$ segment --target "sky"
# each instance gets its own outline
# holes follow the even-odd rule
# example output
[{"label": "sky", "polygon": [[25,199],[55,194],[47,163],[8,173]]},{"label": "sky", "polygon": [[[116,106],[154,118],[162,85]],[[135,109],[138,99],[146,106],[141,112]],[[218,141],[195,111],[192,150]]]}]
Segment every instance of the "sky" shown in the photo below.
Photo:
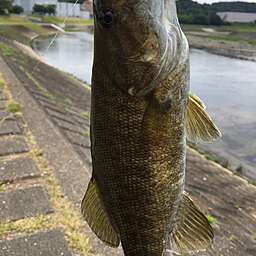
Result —
[{"label": "sky", "polygon": [[243,2],[251,2],[256,3],[256,0],[192,0],[195,1],[201,4],[205,3],[210,4],[218,2],[232,2],[236,1]]}]

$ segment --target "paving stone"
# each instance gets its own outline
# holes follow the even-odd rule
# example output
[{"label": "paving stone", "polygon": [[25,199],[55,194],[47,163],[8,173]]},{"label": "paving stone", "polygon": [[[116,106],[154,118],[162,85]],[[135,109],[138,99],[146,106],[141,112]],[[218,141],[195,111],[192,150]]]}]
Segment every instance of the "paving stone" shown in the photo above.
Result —
[{"label": "paving stone", "polygon": [[12,112],[8,111],[0,111],[0,121],[4,119],[8,120],[11,119],[13,120],[14,118],[14,116]]},{"label": "paving stone", "polygon": [[0,255],[3,256],[40,256],[38,255],[45,256],[73,256],[72,251],[67,242],[62,227],[56,228],[39,232],[3,241],[0,242]]},{"label": "paving stone", "polygon": [[0,139],[0,155],[4,155],[11,154],[27,152],[28,150],[26,143],[24,139],[25,138],[12,138],[8,139]]},{"label": "paving stone", "polygon": [[3,91],[3,88],[1,86],[0,88],[0,93],[4,92]]},{"label": "paving stone", "polygon": [[89,147],[91,146],[90,139],[88,135],[83,135],[85,136],[72,132],[68,131],[64,132],[66,133],[71,142],[71,143],[85,147]]},{"label": "paving stone", "polygon": [[71,117],[66,114],[63,114],[53,110],[47,109],[46,110],[46,111],[49,115],[58,119],[63,120],[72,124],[76,124],[75,123],[72,119]]},{"label": "paving stone", "polygon": [[33,86],[29,85],[27,88],[29,91],[37,93],[42,94],[41,88],[40,90],[37,86]]},{"label": "paving stone", "polygon": [[21,177],[38,174],[38,171],[32,159],[33,158],[20,158],[9,161],[4,161],[0,162],[0,180],[5,181],[13,179],[21,178]]},{"label": "paving stone", "polygon": [[54,103],[50,103],[40,100],[39,99],[39,103],[44,107],[48,109],[50,109],[56,111],[60,113],[65,114],[65,112],[61,109]]},{"label": "paving stone", "polygon": [[66,130],[68,130],[79,133],[83,135],[84,133],[82,128],[76,125],[74,125],[70,123],[63,120],[60,120],[56,118],[53,119],[56,121],[59,126],[60,127]]},{"label": "paving stone", "polygon": [[0,123],[0,137],[1,135],[5,135],[14,134],[21,133],[21,131],[17,124],[18,123],[11,121],[13,122],[6,122]]},{"label": "paving stone", "polygon": [[[84,118],[86,122],[86,120],[87,120],[89,116],[84,116],[81,114],[84,110],[81,109],[69,108],[67,110],[68,114],[69,113],[73,116],[75,116],[82,119]],[[89,110],[86,110],[87,111],[89,112]]]},{"label": "paving stone", "polygon": [[5,220],[9,220],[14,221],[25,217],[29,217],[38,214],[46,214],[54,212],[54,211],[48,197],[44,187],[42,186],[34,186],[36,187],[31,187],[23,189],[14,190],[10,190],[4,191],[0,193],[0,210],[1,208],[0,217],[1,221]]},{"label": "paving stone", "polygon": [[90,117],[88,116],[84,116],[80,115],[82,116],[75,115],[73,116],[76,121],[84,125],[90,126]]},{"label": "paving stone", "polygon": [[4,110],[6,107],[6,101],[0,101],[0,110]]},{"label": "paving stone", "polygon": [[90,134],[90,126],[84,125],[82,125],[82,127],[86,132],[87,130],[87,134]]},{"label": "paving stone", "polygon": [[76,145],[72,146],[75,148],[78,153],[82,158],[84,160],[88,163],[91,164],[92,162],[91,156],[91,152],[90,148],[86,148],[81,146]]},{"label": "paving stone", "polygon": [[0,100],[6,100],[7,99],[5,95],[2,93],[0,93]]},{"label": "paving stone", "polygon": [[38,95],[40,94],[33,93],[33,95],[36,99],[41,100],[52,104],[56,104],[55,103],[50,97],[44,96]]},{"label": "paving stone", "polygon": [[35,94],[39,96],[40,97],[48,99],[51,99],[51,97],[49,97],[46,95],[40,90],[35,90],[33,88],[31,92],[35,95]]}]

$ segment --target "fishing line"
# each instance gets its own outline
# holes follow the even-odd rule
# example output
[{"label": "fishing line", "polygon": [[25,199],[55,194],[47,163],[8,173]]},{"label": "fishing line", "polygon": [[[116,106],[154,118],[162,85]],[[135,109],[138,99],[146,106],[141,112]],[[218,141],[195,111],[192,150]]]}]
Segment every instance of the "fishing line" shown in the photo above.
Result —
[{"label": "fishing line", "polygon": [[[54,42],[62,27],[64,27],[64,25],[67,19],[70,15],[76,4],[77,4],[78,0],[76,0],[76,1],[70,10],[68,14],[65,18],[64,21],[63,21],[55,35],[47,47],[44,53],[41,55],[39,60],[32,71],[29,76],[25,82],[22,86],[23,89],[27,84],[29,80],[30,80],[38,66],[41,62],[48,50],[52,44]],[[20,95],[21,91],[17,94]]]}]

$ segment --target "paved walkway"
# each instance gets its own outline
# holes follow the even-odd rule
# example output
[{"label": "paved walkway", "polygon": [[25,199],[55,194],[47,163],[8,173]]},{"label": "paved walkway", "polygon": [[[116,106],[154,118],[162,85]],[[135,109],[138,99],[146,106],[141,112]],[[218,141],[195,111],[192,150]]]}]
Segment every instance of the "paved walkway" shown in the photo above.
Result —
[{"label": "paved walkway", "polygon": [[[0,124],[0,179],[5,185],[14,180],[21,183],[26,179],[32,181],[38,176],[38,171],[32,158],[28,157],[26,153],[29,150],[23,128],[25,124],[33,134],[39,147],[44,153],[44,157],[47,161],[65,196],[72,204],[76,212],[80,214],[80,203],[84,194],[91,175],[91,166],[89,130],[90,89],[71,77],[51,67],[41,63],[39,69],[25,87],[17,86],[8,87],[16,101],[23,105],[22,118],[16,117],[4,109],[7,98],[0,90],[0,121],[4,120]],[[256,241],[253,236],[256,231],[256,187],[213,162],[209,161],[193,150],[187,149],[187,166],[186,189],[204,212],[215,218],[215,240],[214,247],[206,252],[199,253],[198,255],[227,256],[256,255]],[[48,215],[53,213],[53,208],[46,192],[44,185],[34,186],[32,182],[17,189],[6,186],[0,193],[1,220],[10,220],[15,221],[24,217],[39,214]],[[19,235],[14,238],[0,241],[0,255],[75,255],[75,250],[69,246],[61,226],[27,235]],[[3,54],[0,58],[0,71],[8,84],[24,84],[27,79],[24,69],[30,72],[36,61],[30,58],[23,60],[23,71],[19,66],[18,62]],[[113,249],[106,246],[96,237],[85,222],[84,233],[88,236],[94,252],[104,255],[123,255],[121,248]],[[8,162],[1,160],[1,155],[8,158]]]},{"label": "paved walkway", "polygon": [[[22,120],[14,116],[10,111],[6,111],[6,107],[8,98],[3,94],[3,90],[0,86],[0,156],[9,156],[10,160],[0,161],[0,175],[1,185],[5,184],[9,184],[15,181],[21,182],[25,179],[36,179],[39,174],[34,162],[32,158],[24,156],[24,153],[29,152],[22,129]],[[21,189],[8,189],[0,191],[0,221],[16,221],[23,218],[34,216],[38,214],[47,214],[55,212],[49,199],[44,186],[39,185],[37,186],[28,186]],[[67,242],[62,227],[52,229],[32,234],[19,236],[11,239],[0,241],[0,255],[5,256],[15,255],[20,256],[50,255],[54,256],[59,255],[65,255],[69,256],[74,255]],[[7,72],[5,73],[8,80]]]}]

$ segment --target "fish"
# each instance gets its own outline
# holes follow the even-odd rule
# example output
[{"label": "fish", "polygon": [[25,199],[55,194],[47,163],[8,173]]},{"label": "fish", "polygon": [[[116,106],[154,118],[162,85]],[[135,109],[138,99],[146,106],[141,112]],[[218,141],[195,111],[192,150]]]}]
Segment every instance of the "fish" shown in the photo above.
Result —
[{"label": "fish", "polygon": [[186,138],[195,142],[199,140],[212,141],[220,139],[221,133],[206,112],[204,102],[197,96],[190,92],[190,71],[188,42],[180,27],[177,16],[175,0],[94,0],[94,56],[91,92],[91,124],[90,130],[92,162],[92,176],[81,204],[81,211],[87,223],[102,242],[111,247],[118,247],[121,243],[125,256],[158,256],[165,255],[167,249],[182,255],[194,254],[207,249],[212,245],[214,237],[212,227],[207,219],[184,190],[185,178]]}]

